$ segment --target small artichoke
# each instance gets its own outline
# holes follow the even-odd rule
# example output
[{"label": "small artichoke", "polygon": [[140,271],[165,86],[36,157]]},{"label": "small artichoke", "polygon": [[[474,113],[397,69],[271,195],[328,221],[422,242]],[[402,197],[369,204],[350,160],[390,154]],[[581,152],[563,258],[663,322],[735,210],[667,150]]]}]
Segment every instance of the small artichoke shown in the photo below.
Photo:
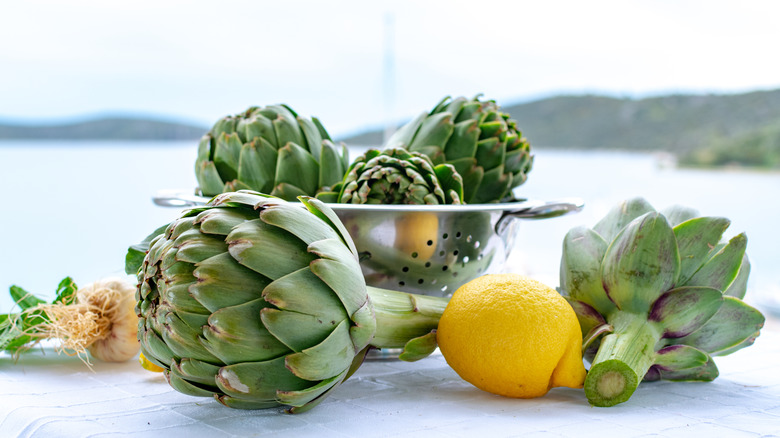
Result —
[{"label": "small artichoke", "polygon": [[764,322],[761,313],[741,300],[745,295],[750,266],[746,252],[747,239],[744,233],[736,235],[727,242],[720,241],[731,222],[722,217],[703,217],[690,208],[676,206],[659,213],[643,199],[637,198],[622,203],[614,208],[592,228],[580,227],[570,230],[564,239],[560,276],[561,292],[569,300],[578,316],[583,333],[585,357],[592,363],[585,382],[585,391],[590,403],[596,406],[611,406],[628,400],[641,380],[686,380],[711,381],[719,375],[712,356],[729,354],[752,344]]},{"label": "small artichoke", "polygon": [[207,196],[244,189],[267,193],[294,202],[297,196],[313,196],[323,190],[330,190],[331,186],[341,181],[348,164],[348,154],[345,145],[336,146],[318,119],[314,118],[310,120],[299,116],[290,108],[284,105],[272,105],[264,107],[252,107],[240,114],[221,118],[200,141],[195,168],[200,194]]},{"label": "small artichoke", "polygon": [[441,164],[434,166],[428,157],[419,153],[407,151],[401,148],[395,148],[382,151],[372,149],[355,159],[347,171],[343,181],[334,188],[339,191],[331,193],[324,192],[319,198],[330,202],[360,204],[413,204],[417,205],[460,204],[463,196],[463,185],[462,178],[451,165]]},{"label": "small artichoke", "polygon": [[412,360],[429,354],[432,348],[420,349],[417,337],[428,339],[446,305],[446,299],[412,295],[366,287],[353,242],[334,212],[317,199],[301,198],[303,205],[244,190],[216,196],[205,207],[189,210],[151,239],[128,252],[128,273],[137,272],[139,283],[137,292],[138,334],[143,355],[151,363],[163,368],[170,385],[180,392],[196,396],[212,396],[229,407],[255,409],[284,405],[299,413],[316,405],[359,367],[368,349],[411,346],[406,355]]},{"label": "small artichoke", "polygon": [[511,197],[513,189],[525,182],[532,167],[533,159],[527,139],[523,137],[516,124],[493,100],[481,101],[478,96],[471,99],[446,97],[428,113],[423,113],[402,127],[387,141],[386,148],[401,147],[428,155],[434,164],[450,163],[462,177],[464,188],[462,202],[467,204],[497,202]]}]

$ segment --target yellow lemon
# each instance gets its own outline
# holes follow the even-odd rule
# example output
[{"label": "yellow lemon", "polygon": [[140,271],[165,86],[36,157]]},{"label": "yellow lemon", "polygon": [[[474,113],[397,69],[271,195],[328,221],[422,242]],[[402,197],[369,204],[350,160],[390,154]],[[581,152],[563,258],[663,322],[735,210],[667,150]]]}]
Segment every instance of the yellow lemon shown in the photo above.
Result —
[{"label": "yellow lemon", "polygon": [[165,370],[164,369],[158,366],[147,359],[143,353],[140,353],[139,360],[140,363],[143,368],[149,371],[156,372],[162,372]]},{"label": "yellow lemon", "polygon": [[567,301],[552,288],[532,279],[516,274],[493,274],[476,278],[457,289],[441,317],[437,332],[437,342],[442,353],[449,365],[465,380],[483,390],[508,397],[531,398],[545,395],[550,388],[560,386],[582,388],[586,372],[582,360],[581,348],[582,336],[576,315]]}]

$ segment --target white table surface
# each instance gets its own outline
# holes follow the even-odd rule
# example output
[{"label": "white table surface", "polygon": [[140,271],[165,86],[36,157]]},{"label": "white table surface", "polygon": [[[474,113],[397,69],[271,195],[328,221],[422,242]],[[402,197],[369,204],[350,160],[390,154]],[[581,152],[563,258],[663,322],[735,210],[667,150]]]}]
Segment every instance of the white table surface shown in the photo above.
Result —
[{"label": "white table surface", "polygon": [[212,437],[257,436],[280,437],[515,437],[643,437],[647,436],[690,437],[757,437],[780,436],[780,332],[777,321],[771,321],[753,346],[716,361],[722,375],[710,383],[676,382],[642,383],[629,402],[610,408],[589,407],[582,389],[556,388],[542,398],[527,400],[505,398],[482,392],[460,379],[439,354],[415,363],[395,361],[366,362],[357,373],[314,410],[298,415],[285,414],[279,409],[249,411],[226,408],[211,398],[197,398],[174,392],[160,374],[147,372],[135,361],[119,364],[96,363],[92,372],[74,357],[58,356],[51,350],[30,352],[15,363],[7,354],[0,354],[0,437]]}]

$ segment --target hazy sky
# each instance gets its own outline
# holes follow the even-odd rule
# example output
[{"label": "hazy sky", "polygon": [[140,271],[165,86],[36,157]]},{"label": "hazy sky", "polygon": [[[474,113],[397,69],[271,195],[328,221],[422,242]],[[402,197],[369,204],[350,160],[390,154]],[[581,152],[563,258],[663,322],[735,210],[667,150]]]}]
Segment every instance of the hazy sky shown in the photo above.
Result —
[{"label": "hazy sky", "polygon": [[[562,92],[598,92],[621,96],[641,96],[672,92],[730,92],[780,87],[779,27],[780,1],[584,1],[574,0],[496,1],[179,1],[161,0],[107,1],[63,0],[45,1],[3,1],[0,5],[0,120],[76,119],[101,113],[155,114],[209,125],[224,114],[240,112],[249,106],[285,102],[304,115],[317,115],[334,134],[343,134],[392,119],[403,119],[427,109],[445,95],[472,95],[480,92],[505,104]],[[392,64],[385,56],[393,46]]]}]

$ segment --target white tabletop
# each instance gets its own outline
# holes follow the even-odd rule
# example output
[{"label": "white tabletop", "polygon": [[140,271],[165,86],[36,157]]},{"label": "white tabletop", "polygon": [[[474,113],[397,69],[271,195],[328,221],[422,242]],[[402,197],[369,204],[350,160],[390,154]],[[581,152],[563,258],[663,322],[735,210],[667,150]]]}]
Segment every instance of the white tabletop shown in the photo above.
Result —
[{"label": "white tabletop", "polygon": [[6,354],[0,355],[0,436],[7,437],[197,437],[279,436],[354,437],[567,437],[721,436],[736,437],[780,436],[780,331],[772,320],[753,346],[726,357],[715,358],[722,375],[712,383],[668,382],[642,383],[629,402],[610,408],[589,407],[582,389],[556,388],[542,398],[527,400],[506,398],[483,392],[462,381],[438,354],[415,363],[395,361],[369,361],[318,407],[304,414],[290,415],[279,409],[249,411],[226,408],[211,398],[197,398],[180,394],[169,387],[161,374],[147,372],[135,361],[119,364],[96,363],[92,372],[77,359],[58,355],[51,350],[35,351],[25,355],[16,363]]}]

